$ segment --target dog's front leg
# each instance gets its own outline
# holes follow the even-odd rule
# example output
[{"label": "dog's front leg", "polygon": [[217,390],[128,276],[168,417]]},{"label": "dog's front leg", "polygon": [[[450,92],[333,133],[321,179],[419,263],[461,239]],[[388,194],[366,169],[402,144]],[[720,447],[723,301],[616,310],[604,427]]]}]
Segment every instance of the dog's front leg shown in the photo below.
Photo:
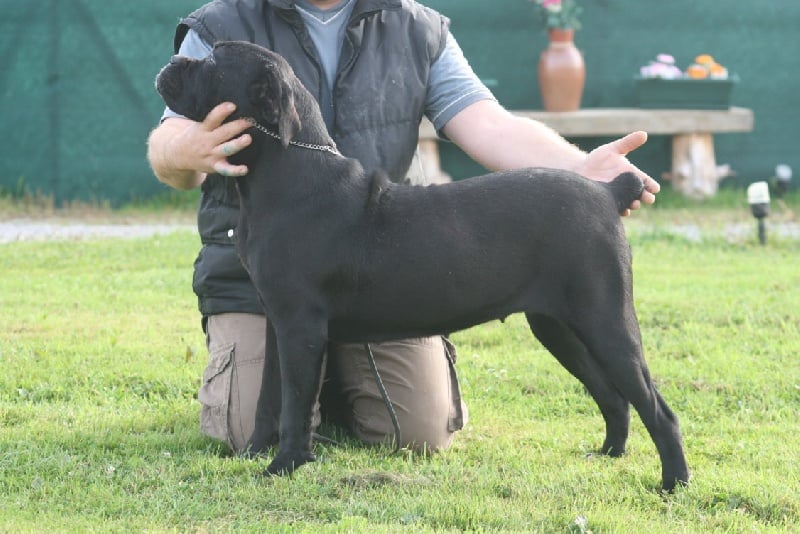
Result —
[{"label": "dog's front leg", "polygon": [[254,430],[244,450],[244,455],[253,456],[264,453],[269,447],[278,443],[279,437],[279,418],[281,410],[281,382],[279,358],[276,335],[270,320],[267,321],[265,362],[263,371],[258,403],[256,409]]},{"label": "dog's front leg", "polygon": [[280,442],[278,453],[266,470],[266,474],[289,474],[302,465],[316,459],[311,449],[311,428],[314,408],[322,381],[325,344],[324,328],[314,329],[305,324],[302,328],[278,329],[278,347],[282,385],[281,391]]}]

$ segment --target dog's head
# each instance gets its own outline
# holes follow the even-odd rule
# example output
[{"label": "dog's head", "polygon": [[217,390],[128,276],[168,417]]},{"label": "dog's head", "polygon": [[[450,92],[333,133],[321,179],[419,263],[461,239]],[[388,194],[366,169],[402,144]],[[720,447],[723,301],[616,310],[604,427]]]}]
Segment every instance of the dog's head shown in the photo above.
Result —
[{"label": "dog's head", "polygon": [[170,109],[192,120],[202,121],[215,106],[224,102],[233,102],[238,108],[228,120],[239,118],[251,118],[266,126],[273,126],[277,131],[285,148],[300,129],[300,122],[295,105],[295,84],[299,84],[289,64],[280,56],[262,47],[246,42],[233,41],[216,43],[211,54],[202,60],[176,56],[160,71],[156,79],[156,88]]}]

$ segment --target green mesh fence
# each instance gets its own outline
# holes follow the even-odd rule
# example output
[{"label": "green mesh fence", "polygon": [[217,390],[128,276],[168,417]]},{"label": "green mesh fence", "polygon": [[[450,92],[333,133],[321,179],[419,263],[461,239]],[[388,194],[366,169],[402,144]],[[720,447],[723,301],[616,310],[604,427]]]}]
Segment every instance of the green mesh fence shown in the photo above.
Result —
[{"label": "green mesh fence", "polygon": [[173,30],[178,18],[203,2],[196,1],[45,0],[1,0],[0,55],[3,67],[0,71],[0,118],[5,140],[0,149],[0,187],[14,194],[30,193],[54,197],[58,203],[77,199],[87,201],[110,200],[115,203],[149,196],[165,189],[152,176],[145,158],[145,139],[163,111],[163,105],[152,87],[155,74],[170,56]]},{"label": "green mesh fence", "polygon": [[[145,158],[145,140],[164,108],[152,85],[155,75],[171,54],[173,29],[179,18],[204,3],[200,0],[0,0],[0,124],[3,141],[0,145],[0,193],[52,195],[59,203],[71,200],[124,202],[166,191],[152,176]],[[620,107],[636,105],[632,77],[641,65],[660,52],[670,52],[684,63],[699,52],[711,53],[737,73],[742,80],[734,95],[734,104],[755,109],[757,131],[750,133],[717,136],[717,161],[732,164],[743,181],[768,178],[776,163],[787,163],[800,170],[800,156],[796,148],[800,135],[800,100],[797,95],[800,1],[776,0],[767,3],[736,0],[651,2],[632,0],[584,0],[583,28],[575,38],[588,64],[584,107]],[[536,79],[536,60],[547,39],[528,0],[431,0],[425,3],[452,17],[454,32],[479,76],[489,81],[501,102],[509,108],[534,109],[541,106]],[[656,177],[669,167],[669,138],[659,136],[635,155],[635,161]],[[446,144],[442,151],[447,172],[459,179],[480,170]],[[579,140],[587,149],[602,140]]]}]

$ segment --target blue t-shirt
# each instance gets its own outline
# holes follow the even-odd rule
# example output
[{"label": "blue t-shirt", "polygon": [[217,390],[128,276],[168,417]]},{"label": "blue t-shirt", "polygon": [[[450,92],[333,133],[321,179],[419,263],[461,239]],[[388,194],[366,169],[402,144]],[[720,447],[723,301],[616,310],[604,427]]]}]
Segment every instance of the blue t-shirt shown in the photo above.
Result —
[{"label": "blue t-shirt", "polygon": [[315,6],[306,0],[297,0],[295,7],[303,19],[307,30],[314,44],[324,72],[323,83],[319,105],[326,125],[331,131],[335,115],[332,96],[332,90],[348,20],[355,4],[355,0],[345,0],[335,7],[323,10]]},{"label": "blue t-shirt", "polygon": [[[432,66],[426,98],[425,115],[433,124],[437,131],[441,130],[451,118],[470,105],[481,100],[495,100],[494,96],[475,74],[452,34],[448,34],[445,48]],[[326,86],[320,106],[329,129],[333,115],[331,89],[338,64],[344,32],[355,1],[348,0],[331,9],[322,10],[304,0],[298,0],[296,6],[304,21],[317,50],[325,75]],[[191,29],[182,43],[179,51],[180,55],[201,59],[210,54],[213,48]],[[166,108],[163,118],[180,116]]]}]

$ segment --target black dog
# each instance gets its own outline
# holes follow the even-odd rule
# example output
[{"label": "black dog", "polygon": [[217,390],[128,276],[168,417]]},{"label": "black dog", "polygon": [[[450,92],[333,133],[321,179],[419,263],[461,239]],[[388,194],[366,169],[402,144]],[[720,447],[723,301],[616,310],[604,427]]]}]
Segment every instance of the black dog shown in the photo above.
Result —
[{"label": "black dog", "polygon": [[618,213],[642,194],[642,182],[633,174],[622,174],[609,184],[596,183],[570,172],[548,169],[529,169],[497,173],[445,185],[424,187],[393,184],[380,172],[368,176],[358,162],[339,155],[324,125],[318,106],[281,56],[246,42],[217,43],[211,57],[200,61],[175,56],[157,77],[157,88],[170,108],[200,122],[215,105],[228,100],[239,106],[234,116],[254,119],[253,142],[235,161],[249,166],[249,175],[238,179],[241,207],[237,249],[264,303],[269,320],[267,359],[255,430],[249,444],[252,452],[262,452],[279,439],[279,450],[266,473],[287,473],[315,458],[311,448],[310,422],[321,379],[326,341],[375,341],[447,333],[518,312],[525,313],[533,333],[594,397],[607,424],[602,452],[616,457],[624,452],[629,428],[629,402],[637,410],[657,448],[662,462],[662,487],[668,491],[689,478],[677,419],[655,388],[643,357],[639,328],[633,305],[630,251]]}]

